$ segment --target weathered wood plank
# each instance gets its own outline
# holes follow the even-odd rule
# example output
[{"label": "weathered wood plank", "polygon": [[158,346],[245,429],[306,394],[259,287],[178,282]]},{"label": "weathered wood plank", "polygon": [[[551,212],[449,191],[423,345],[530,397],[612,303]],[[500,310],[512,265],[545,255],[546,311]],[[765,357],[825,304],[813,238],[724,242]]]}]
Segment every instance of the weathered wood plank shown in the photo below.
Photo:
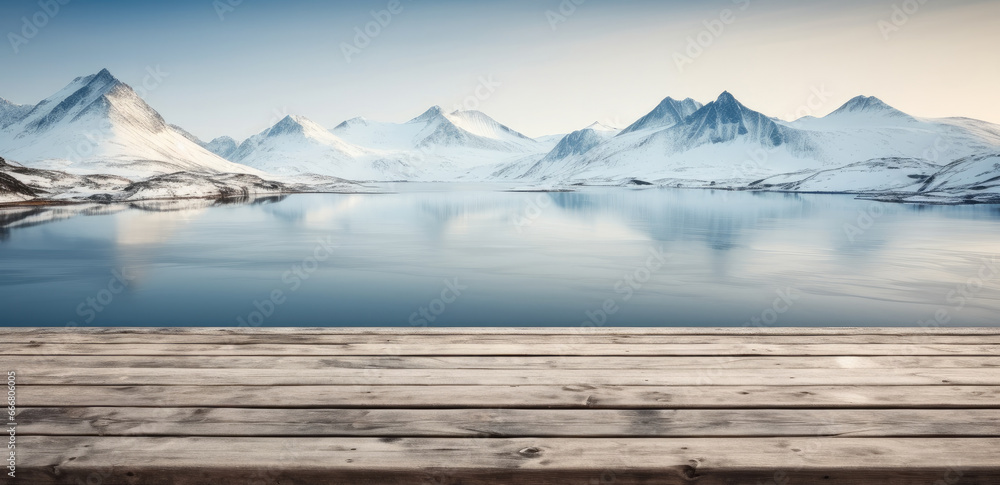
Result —
[{"label": "weathered wood plank", "polygon": [[661,327],[430,327],[426,328],[406,327],[232,327],[16,327],[4,328],[7,334],[64,334],[81,335],[96,334],[115,335],[138,334],[191,335],[397,335],[403,334],[412,335],[428,334],[433,335],[564,335],[568,334],[585,335],[805,335],[826,336],[857,335],[1000,335],[1000,326],[986,327]]},{"label": "weathered wood plank", "polygon": [[289,370],[342,368],[399,369],[699,369],[731,368],[736,369],[770,369],[774,368],[813,369],[891,369],[914,368],[932,369],[943,368],[1000,368],[1000,357],[930,356],[825,356],[745,357],[733,356],[693,357],[687,356],[655,357],[629,357],[607,356],[598,358],[575,356],[530,357],[510,356],[475,356],[425,357],[403,356],[354,356],[320,357],[277,356],[268,358],[237,356],[34,356],[0,357],[0,369],[20,369],[29,373],[34,369],[57,366],[68,368],[200,368],[285,369]]},{"label": "weathered wood plank", "polygon": [[761,481],[798,479],[805,483],[867,484],[878,483],[897,485],[945,480],[949,483],[985,484],[1000,481],[1000,440],[989,438],[946,439],[938,438],[799,438],[599,439],[545,438],[505,439],[240,438],[24,437],[19,480],[36,485],[85,482],[91,473],[104,485],[145,484],[207,485],[257,479],[262,483],[377,483],[385,485],[426,483],[429,478],[442,485],[513,483],[536,485],[584,483],[610,476],[615,484],[649,483],[718,485]]},{"label": "weathered wood plank", "polygon": [[263,386],[24,386],[18,388],[18,404],[27,407],[64,406],[209,407],[230,407],[237,403],[242,407],[268,408],[554,408],[617,409],[728,409],[767,408],[791,409],[844,408],[888,409],[899,408],[979,408],[1000,409],[1000,387],[966,386],[814,386],[788,387],[750,386],[627,387],[619,386],[435,386],[432,393],[424,386],[289,386],[278,388]]},{"label": "weathered wood plank", "polygon": [[448,409],[442,410],[187,408],[150,408],[116,407],[80,408],[49,407],[45,408],[21,408],[17,415],[19,436],[217,436],[264,437],[281,436],[304,437],[514,437],[779,437],[784,436],[825,437],[1000,437],[1000,410],[712,410],[590,410]]},{"label": "weathered wood plank", "polygon": [[283,355],[336,356],[364,355],[435,356],[487,355],[532,356],[557,355],[602,356],[608,355],[655,356],[747,356],[760,355],[783,356],[918,356],[925,355],[982,356],[991,357],[1000,355],[1000,345],[975,345],[953,344],[927,345],[905,344],[731,344],[710,344],[698,345],[676,344],[594,344],[534,345],[508,341],[495,344],[443,344],[427,345],[406,343],[397,345],[371,344],[320,345],[276,344],[256,344],[238,345],[216,344],[47,344],[43,343],[11,345],[5,347],[6,355],[176,355],[279,356]]},{"label": "weathered wood plank", "polygon": [[1000,345],[1000,335],[958,335],[919,333],[899,335],[670,335],[589,334],[567,331],[561,334],[541,334],[513,335],[441,334],[401,333],[393,334],[320,334],[254,333],[209,335],[193,333],[86,333],[78,334],[63,332],[31,333],[17,333],[3,337],[7,342],[14,345],[36,343],[61,344],[219,344],[236,345],[259,344],[333,345],[379,344],[387,346],[404,345],[457,345],[461,344],[500,345],[515,341],[520,344],[541,346],[611,344],[735,345],[826,344],[917,344]]},{"label": "weathered wood plank", "polygon": [[1000,386],[1000,368],[965,369],[961,368],[929,369],[879,369],[876,373],[869,369],[742,369],[720,368],[667,370],[653,369],[354,369],[347,368],[301,369],[291,373],[284,369],[181,369],[159,368],[70,368],[55,366],[24,369],[19,367],[18,381],[23,385],[195,385],[212,386],[243,385],[272,386],[335,385],[422,385],[430,387],[444,385],[492,386],[515,385],[605,385],[628,386],[808,386],[827,385],[944,386],[961,385]]}]

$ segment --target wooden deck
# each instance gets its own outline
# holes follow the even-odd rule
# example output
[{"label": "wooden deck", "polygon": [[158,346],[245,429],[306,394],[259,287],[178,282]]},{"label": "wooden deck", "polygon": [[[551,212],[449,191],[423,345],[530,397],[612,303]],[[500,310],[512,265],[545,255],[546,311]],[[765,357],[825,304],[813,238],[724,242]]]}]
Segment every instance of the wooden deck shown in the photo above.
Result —
[{"label": "wooden deck", "polygon": [[839,484],[1000,484],[1000,329],[268,329],[0,329],[0,372],[17,371],[17,478],[1,477],[2,484],[183,485],[276,484],[415,485],[558,484],[593,485],[668,484],[734,485]]}]

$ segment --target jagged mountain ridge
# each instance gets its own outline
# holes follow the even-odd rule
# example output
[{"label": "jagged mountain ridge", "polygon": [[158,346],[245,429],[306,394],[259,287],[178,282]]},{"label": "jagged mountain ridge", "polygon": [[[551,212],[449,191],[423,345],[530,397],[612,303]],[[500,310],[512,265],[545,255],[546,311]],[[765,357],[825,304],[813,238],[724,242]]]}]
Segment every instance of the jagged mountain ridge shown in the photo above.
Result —
[{"label": "jagged mountain ridge", "polygon": [[805,118],[791,122],[775,120],[745,106],[725,91],[718,99],[703,106],[682,121],[666,128],[625,133],[559,163],[538,164],[522,172],[522,178],[602,183],[619,182],[635,178],[693,185],[715,182],[738,186],[779,174],[822,171],[874,159],[919,159],[931,164],[940,165],[956,159],[1000,147],[1000,126],[960,119],[922,120],[903,113],[875,98],[859,96],[824,118]]},{"label": "jagged mountain ridge", "polygon": [[383,123],[356,117],[328,130],[301,117],[289,117],[242,143],[223,136],[206,144],[176,125],[169,125],[128,86],[106,71],[76,79],[58,93],[29,108],[0,100],[0,127],[7,120],[8,125],[0,129],[0,152],[29,166],[74,172],[148,176],[179,171],[242,172],[260,173],[251,167],[282,174],[319,174],[365,180],[544,180],[548,182],[617,182],[634,179],[660,181],[717,182],[737,186],[780,174],[797,173],[814,174],[872,160],[909,159],[940,165],[1000,149],[1000,127],[986,122],[959,118],[929,120],[910,116],[873,97],[858,96],[825,117],[782,122],[746,107],[727,91],[708,104],[668,98],[614,137],[594,126],[543,142],[528,137],[478,111],[447,112],[436,106],[405,123]]},{"label": "jagged mountain ridge", "polygon": [[17,121],[0,130],[0,153],[29,167],[68,171],[75,173],[104,173],[129,176],[145,176],[186,170],[225,173],[252,173],[252,169],[223,159],[209,152],[187,137],[191,134],[177,132],[128,86],[104,69],[96,74],[75,79],[59,92],[40,102]]},{"label": "jagged mountain ridge", "polygon": [[691,98],[680,101],[675,100],[671,97],[667,97],[655,108],[649,113],[641,118],[631,125],[621,131],[621,135],[627,134],[639,131],[660,128],[668,128],[682,122],[698,110],[704,106]]},{"label": "jagged mountain ridge", "polygon": [[0,98],[0,129],[4,128],[24,118],[31,110],[34,106],[26,105],[21,105],[15,104],[5,99]]}]

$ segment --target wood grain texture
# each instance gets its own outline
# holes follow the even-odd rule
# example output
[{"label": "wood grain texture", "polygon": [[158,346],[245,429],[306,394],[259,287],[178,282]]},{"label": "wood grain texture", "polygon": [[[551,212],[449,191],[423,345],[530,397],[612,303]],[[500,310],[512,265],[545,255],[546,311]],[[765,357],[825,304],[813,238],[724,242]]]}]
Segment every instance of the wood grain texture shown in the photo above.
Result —
[{"label": "wood grain texture", "polygon": [[763,386],[872,385],[895,386],[996,386],[1000,385],[1000,368],[963,369],[959,368],[931,369],[879,369],[876,373],[869,369],[738,369],[716,368],[667,370],[653,369],[424,369],[298,369],[293,372],[283,369],[183,369],[161,368],[97,368],[83,369],[55,366],[34,368],[22,372],[18,380],[23,385],[196,385],[210,386],[247,385],[263,386],[406,385],[439,386],[443,385],[492,386],[531,385],[610,386]]},{"label": "wood grain texture", "polygon": [[994,357],[1000,354],[1000,345],[950,344],[835,344],[812,343],[792,344],[610,344],[606,343],[537,345],[521,343],[518,338],[510,338],[496,343],[482,343],[388,344],[373,343],[317,345],[311,344],[164,344],[32,343],[7,345],[5,351],[7,355],[103,355],[176,356],[191,355],[214,356],[472,356],[679,356],[933,356],[937,355]]},{"label": "wood grain texture", "polygon": [[18,479],[0,478],[0,484],[203,485],[492,485],[497,483],[608,485],[911,484],[1000,485],[1000,329],[828,329],[618,329],[133,329],[0,329],[0,369],[17,371]]},{"label": "wood grain texture", "polygon": [[631,357],[605,356],[598,358],[575,356],[526,357],[516,356],[441,356],[424,357],[402,356],[351,356],[319,357],[277,356],[266,358],[242,356],[120,356],[61,355],[57,356],[0,356],[0,368],[22,368],[29,370],[57,366],[71,368],[179,368],[202,369],[282,369],[291,370],[340,368],[351,369],[587,369],[651,369],[670,370],[693,369],[892,369],[915,368],[925,369],[954,368],[976,369],[983,368],[1000,368],[1000,356],[986,357],[944,356],[808,356],[769,357],[765,356],[722,356],[700,357],[681,356]]},{"label": "wood grain texture", "polygon": [[371,408],[524,408],[655,409],[844,408],[892,409],[898,408],[946,409],[1000,408],[1000,386],[804,386],[796,387],[740,386],[435,386],[431,390],[426,386],[286,386],[278,388],[267,386],[62,386],[23,386],[18,388],[18,402],[23,406],[87,406],[320,408],[330,407]]},{"label": "wood grain texture", "polygon": [[74,483],[96,473],[103,485],[159,484],[200,485],[228,483],[257,479],[264,483],[415,484],[431,482],[450,485],[513,483],[536,485],[601,482],[601,478],[613,477],[614,483],[701,484],[753,483],[778,479],[798,479],[798,483],[889,484],[933,483],[949,478],[948,483],[987,484],[1000,479],[997,453],[1000,440],[989,438],[851,438],[635,439],[525,438],[516,439],[240,438],[24,437],[25,460],[20,464],[21,479],[36,485]]},{"label": "wood grain texture", "polygon": [[620,437],[946,437],[1000,437],[1000,410],[799,410],[569,410],[465,409],[422,410],[380,409],[295,409],[98,407],[94,408],[22,408],[17,415],[20,435],[77,436],[354,437]]}]

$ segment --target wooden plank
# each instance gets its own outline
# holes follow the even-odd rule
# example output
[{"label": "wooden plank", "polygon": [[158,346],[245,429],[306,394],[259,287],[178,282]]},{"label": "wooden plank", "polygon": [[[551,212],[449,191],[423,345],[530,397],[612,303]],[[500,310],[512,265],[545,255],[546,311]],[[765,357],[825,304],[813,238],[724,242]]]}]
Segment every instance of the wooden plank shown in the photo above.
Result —
[{"label": "wooden plank", "polygon": [[791,483],[883,484],[935,483],[938,479],[953,483],[983,484],[1000,482],[1000,438],[857,438],[631,439],[522,438],[508,439],[240,438],[23,437],[18,482],[39,485],[85,482],[92,473],[103,485],[162,484],[193,485],[247,483],[257,478],[261,483],[344,483],[394,485],[425,483],[432,476],[441,485],[515,483],[533,485],[588,483],[608,476],[614,484],[686,484],[717,485],[775,480],[776,476]]},{"label": "wooden plank", "polygon": [[760,355],[783,356],[921,356],[941,355],[994,357],[1000,354],[1000,345],[967,345],[951,344],[929,345],[885,344],[775,344],[771,345],[715,344],[696,345],[676,344],[624,344],[560,345],[542,346],[512,342],[494,344],[445,344],[425,345],[404,343],[399,345],[367,344],[321,345],[265,344],[232,345],[220,344],[24,344],[5,346],[6,355],[135,355],[158,356],[182,355],[267,356],[295,355],[325,356],[374,355],[423,356],[502,355],[517,356],[570,355],[589,356],[623,355],[640,356],[745,356]]},{"label": "wooden plank", "polygon": [[16,327],[4,328],[7,335],[25,334],[118,335],[156,334],[169,335],[367,335],[499,335],[505,336],[522,335],[727,335],[803,335],[811,336],[881,335],[1000,335],[1000,326],[986,327],[660,327],[575,327],[430,327],[426,328],[406,327],[241,327]]},{"label": "wooden plank", "polygon": [[894,408],[1000,408],[1000,387],[966,386],[814,386],[788,387],[750,386],[627,387],[619,386],[435,386],[432,393],[424,386],[286,386],[279,389],[265,386],[35,386],[23,385],[18,387],[18,405],[28,407],[63,406],[161,407],[230,407],[237,403],[242,407],[265,408],[537,408],[634,409],[723,409],[778,408],[782,409],[853,408],[879,409]]},{"label": "wooden plank", "polygon": [[460,344],[501,345],[515,341],[520,344],[538,346],[610,344],[632,345],[636,344],[711,345],[753,345],[810,344],[820,342],[826,344],[921,344],[1000,345],[1000,335],[950,335],[926,334],[890,335],[824,335],[821,340],[812,335],[652,335],[587,334],[568,331],[561,334],[539,334],[519,335],[514,340],[511,335],[441,334],[400,333],[392,334],[289,334],[253,333],[212,335],[185,333],[179,334],[145,333],[90,333],[76,334],[63,332],[43,333],[18,333],[4,337],[11,344],[54,343],[73,344],[89,343],[106,344],[221,344],[236,345],[259,344],[335,345],[379,344],[387,346],[406,345],[456,345]]},{"label": "wooden plank", "polygon": [[21,408],[17,415],[19,436],[222,436],[363,437],[580,437],[600,438],[619,437],[760,437],[801,436],[854,437],[1000,437],[1000,410],[592,410],[448,409],[442,410],[187,408],[159,408],[109,407],[87,408],[48,407],[44,408]]},{"label": "wooden plank", "polygon": [[599,358],[571,356],[531,357],[509,356],[475,356],[424,357],[404,356],[346,356],[322,358],[314,357],[280,356],[263,359],[258,357],[227,356],[32,356],[0,357],[0,369],[21,369],[28,374],[34,369],[57,366],[69,368],[201,368],[284,369],[288,370],[341,368],[356,369],[544,369],[708,369],[724,368],[755,369],[789,368],[798,369],[889,369],[916,368],[930,369],[947,368],[1000,368],[1000,357],[930,356],[837,356],[735,357],[731,356],[695,357],[685,356],[657,357],[629,357],[607,356]]},{"label": "wooden plank", "polygon": [[159,368],[71,368],[53,366],[24,369],[19,367],[18,382],[23,385],[192,385],[215,386],[239,385],[278,386],[331,385],[412,385],[437,386],[444,385],[493,386],[516,385],[605,385],[628,386],[808,386],[825,385],[946,386],[957,385],[1000,386],[1000,368],[965,369],[961,368],[929,369],[879,369],[877,373],[867,369],[739,369],[721,368],[665,370],[655,369],[351,369],[340,368],[320,369],[301,369],[291,373],[284,369],[181,369]]}]

